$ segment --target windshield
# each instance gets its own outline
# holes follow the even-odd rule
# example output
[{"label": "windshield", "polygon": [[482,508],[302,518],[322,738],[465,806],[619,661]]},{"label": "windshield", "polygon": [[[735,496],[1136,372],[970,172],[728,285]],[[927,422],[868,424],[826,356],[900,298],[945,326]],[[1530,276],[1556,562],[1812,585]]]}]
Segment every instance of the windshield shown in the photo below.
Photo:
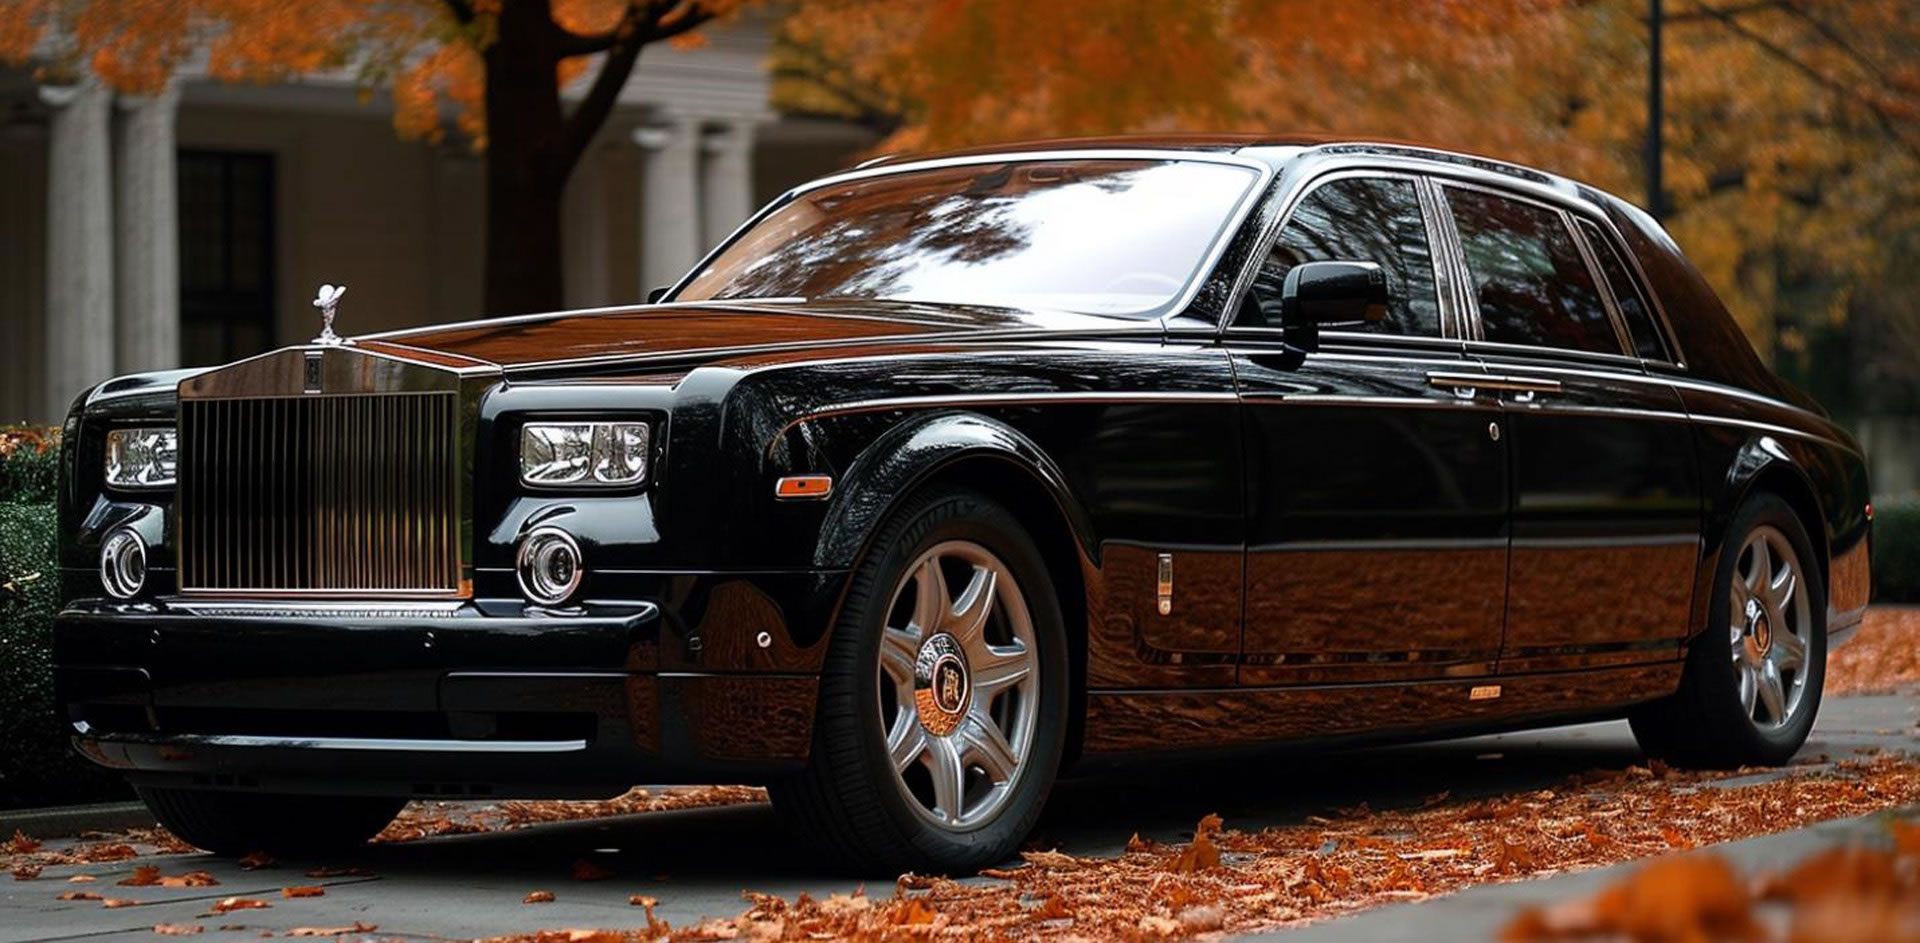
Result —
[{"label": "windshield", "polygon": [[858,178],[810,190],[778,207],[699,272],[676,298],[690,301],[781,297],[890,299],[1045,309],[1147,318],[1160,316],[1180,298],[1258,175],[1247,167],[1191,160],[1105,159],[1097,160],[1028,160],[955,166]]}]

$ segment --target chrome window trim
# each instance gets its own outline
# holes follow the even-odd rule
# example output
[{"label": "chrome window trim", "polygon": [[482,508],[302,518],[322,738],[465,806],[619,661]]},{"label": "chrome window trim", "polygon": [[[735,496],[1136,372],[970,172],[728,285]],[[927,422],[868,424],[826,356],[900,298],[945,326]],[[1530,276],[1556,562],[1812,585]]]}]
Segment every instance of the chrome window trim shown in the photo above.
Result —
[{"label": "chrome window trim", "polygon": [[[1474,182],[1446,181],[1437,183],[1445,209],[1463,288],[1472,283],[1472,274],[1466,264],[1463,246],[1450,204],[1444,198],[1444,190],[1449,187],[1477,192],[1530,205],[1552,212],[1574,242],[1575,248],[1597,289],[1602,279],[1579,238],[1574,216],[1561,202],[1543,200],[1495,186]],[[1470,353],[1474,348],[1526,351],[1555,356],[1566,355],[1624,361],[1639,365],[1641,361],[1625,333],[1617,313],[1612,309],[1609,295],[1601,294],[1600,300],[1614,332],[1618,353],[1490,341],[1484,339],[1484,320],[1476,295],[1466,291],[1467,310],[1473,323],[1475,338],[1466,343]]]},{"label": "chrome window trim", "polygon": [[1616,339],[1625,354],[1636,359],[1642,359],[1623,314],[1619,308],[1609,280],[1600,265],[1596,254],[1586,238],[1577,217],[1564,210],[1560,210],[1563,222],[1575,244],[1601,297],[1601,301],[1614,328]]},{"label": "chrome window trim", "polygon": [[[811,181],[788,190],[759,209],[699,259],[662,296],[661,303],[681,304],[677,297],[694,278],[744,235],[775,211],[808,192],[845,183],[900,174],[972,165],[1107,160],[1142,160],[1218,164],[1252,170],[1255,178],[1244,190],[1179,294],[1169,301],[1160,315],[1131,319],[1158,326],[1187,310],[1205,283],[1212,278],[1227,247],[1255,207],[1259,205],[1278,171],[1268,162],[1232,152],[1188,150],[1149,146],[1060,150],[1036,150],[952,156],[857,168]],[[1127,316],[1071,312],[1123,320]],[[757,299],[724,299],[728,302]]]},{"label": "chrome window trim", "polygon": [[1413,184],[1427,231],[1430,262],[1434,269],[1436,296],[1439,313],[1439,335],[1390,335],[1359,331],[1324,331],[1322,337],[1376,338],[1458,342],[1459,337],[1449,335],[1450,307],[1445,287],[1452,277],[1444,270],[1431,214],[1435,208],[1429,205],[1420,175],[1414,171],[1362,162],[1351,166],[1336,166],[1307,179],[1286,196],[1284,209],[1259,237],[1247,262],[1235,277],[1215,333],[1278,336],[1284,329],[1234,324],[1235,318],[1260,266],[1302,202],[1321,187],[1343,179],[1370,178],[1403,179]]},{"label": "chrome window trim", "polygon": [[[1576,223],[1585,223],[1595,226],[1606,243],[1606,247],[1622,264],[1629,280],[1638,293],[1642,302],[1647,304],[1656,342],[1666,356],[1654,358],[1640,357],[1645,363],[1670,365],[1683,368],[1685,364],[1672,358],[1678,348],[1666,319],[1659,309],[1657,297],[1648,286],[1632,252],[1626,250],[1617,232],[1602,226],[1611,224],[1611,220],[1599,221],[1584,217],[1576,217]],[[1590,253],[1590,260],[1596,270],[1600,270],[1598,252],[1580,226],[1576,225],[1579,237]],[[1609,279],[1603,282],[1606,292],[1625,326],[1624,312],[1619,308],[1619,300]],[[1638,354],[1638,347],[1632,343],[1630,327],[1628,333],[1629,348]]]}]

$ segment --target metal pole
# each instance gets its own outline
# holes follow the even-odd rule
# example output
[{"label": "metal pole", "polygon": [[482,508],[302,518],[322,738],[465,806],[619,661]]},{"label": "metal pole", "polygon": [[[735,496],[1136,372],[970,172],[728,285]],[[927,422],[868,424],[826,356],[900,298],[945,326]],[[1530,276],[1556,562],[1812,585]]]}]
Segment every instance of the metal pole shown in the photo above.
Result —
[{"label": "metal pole", "polygon": [[1649,80],[1647,109],[1648,119],[1646,150],[1647,210],[1657,218],[1665,217],[1667,210],[1662,175],[1663,157],[1662,31],[1663,27],[1662,0],[1650,0]]}]

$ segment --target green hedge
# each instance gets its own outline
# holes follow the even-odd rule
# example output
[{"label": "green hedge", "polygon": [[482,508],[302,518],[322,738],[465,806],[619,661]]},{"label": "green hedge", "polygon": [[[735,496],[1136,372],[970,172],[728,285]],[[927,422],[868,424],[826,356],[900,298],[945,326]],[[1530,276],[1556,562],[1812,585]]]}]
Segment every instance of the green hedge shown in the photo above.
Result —
[{"label": "green hedge", "polygon": [[1920,499],[1908,499],[1875,507],[1873,556],[1872,561],[1876,602],[1920,603]]},{"label": "green hedge", "polygon": [[0,428],[0,808],[63,804],[127,796],[126,786],[70,753],[65,728],[54,713],[51,670],[51,619],[58,601],[54,491],[58,447],[56,435],[40,430]]}]

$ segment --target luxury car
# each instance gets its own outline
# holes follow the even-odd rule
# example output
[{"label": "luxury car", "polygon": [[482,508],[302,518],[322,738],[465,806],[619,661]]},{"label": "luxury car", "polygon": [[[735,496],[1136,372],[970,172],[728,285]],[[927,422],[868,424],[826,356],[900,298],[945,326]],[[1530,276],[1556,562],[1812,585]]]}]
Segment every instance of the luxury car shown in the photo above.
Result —
[{"label": "luxury car", "polygon": [[1815,405],[1768,371],[1700,275],[1649,215],[1592,187],[1508,163],[1409,145],[1299,138],[1202,136],[1062,141],[876,161],[785,193],[646,305],[487,320],[341,339],[332,332],[341,289],[324,289],[321,337],[223,367],[111,379],[78,398],[66,420],[60,494],[64,606],[56,625],[57,693],[82,755],[126,774],[163,824],[218,853],[313,850],[365,840],[410,797],[606,797],[637,783],[761,782],[802,835],[864,868],[971,869],[1007,856],[1034,825],[1056,776],[1089,757],[1442,736],[1624,716],[1649,754],[1690,765],[1782,764],[1802,745],[1820,703],[1826,653],[1866,607],[1872,508],[1859,445]]}]

